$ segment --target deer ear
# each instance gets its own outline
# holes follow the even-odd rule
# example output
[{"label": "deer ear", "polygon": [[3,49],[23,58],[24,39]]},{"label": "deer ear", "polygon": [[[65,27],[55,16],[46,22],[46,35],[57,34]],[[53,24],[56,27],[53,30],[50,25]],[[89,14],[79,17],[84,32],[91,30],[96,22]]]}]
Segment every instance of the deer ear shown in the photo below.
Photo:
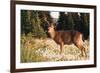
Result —
[{"label": "deer ear", "polygon": [[51,23],[50,26],[51,27],[55,29],[56,27],[55,23]]},{"label": "deer ear", "polygon": [[56,28],[56,24],[55,22],[52,26],[55,30]]}]

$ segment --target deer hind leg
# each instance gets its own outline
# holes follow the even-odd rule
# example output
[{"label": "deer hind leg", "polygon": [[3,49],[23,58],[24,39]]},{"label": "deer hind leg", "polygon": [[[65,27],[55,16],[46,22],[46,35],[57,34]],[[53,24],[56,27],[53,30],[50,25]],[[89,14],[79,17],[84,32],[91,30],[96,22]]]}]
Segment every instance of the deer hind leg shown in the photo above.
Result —
[{"label": "deer hind leg", "polygon": [[87,57],[86,50],[87,49],[83,47],[83,44],[80,48],[82,53],[82,56]]},{"label": "deer hind leg", "polygon": [[81,55],[85,57],[88,56],[86,54],[86,50],[83,45],[82,35],[80,34],[81,35],[76,35],[74,39],[74,43],[81,51]]},{"label": "deer hind leg", "polygon": [[82,44],[76,44],[76,45],[81,51],[81,55],[85,57],[87,57],[86,50]]}]

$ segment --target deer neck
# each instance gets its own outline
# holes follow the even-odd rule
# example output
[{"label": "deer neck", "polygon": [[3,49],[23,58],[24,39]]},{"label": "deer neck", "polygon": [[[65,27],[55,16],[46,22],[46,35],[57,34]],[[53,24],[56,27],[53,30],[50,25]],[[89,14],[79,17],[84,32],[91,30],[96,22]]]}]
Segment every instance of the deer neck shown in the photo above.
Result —
[{"label": "deer neck", "polygon": [[50,32],[50,36],[53,40],[54,39],[56,35],[56,31],[54,29],[54,32],[53,30],[51,34]]}]

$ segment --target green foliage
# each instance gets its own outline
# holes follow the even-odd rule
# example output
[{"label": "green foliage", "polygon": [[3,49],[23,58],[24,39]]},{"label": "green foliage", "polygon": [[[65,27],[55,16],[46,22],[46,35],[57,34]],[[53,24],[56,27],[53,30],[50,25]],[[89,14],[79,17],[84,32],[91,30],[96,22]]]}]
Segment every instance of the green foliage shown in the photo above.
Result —
[{"label": "green foliage", "polygon": [[[53,22],[52,17],[51,19],[50,12],[48,11],[39,11],[33,10],[35,11],[31,10],[21,10],[21,31],[22,35],[24,33],[26,35],[31,32],[34,37],[40,38],[44,38],[48,36],[47,29],[48,31],[48,24],[51,22]],[[55,29],[60,30],[76,30],[82,32],[86,40],[89,36],[89,23],[90,25],[89,21],[90,17],[89,19],[89,13],[84,13],[66,12],[68,13],[63,12],[59,12],[60,15],[58,19],[56,20],[59,21],[55,24],[57,24],[57,28]]]},{"label": "green foliage", "polygon": [[[58,20],[58,23],[57,23],[57,30],[76,30],[83,33],[85,39],[87,39],[89,37],[89,25],[90,23],[89,23],[89,20],[90,18],[89,18],[89,13],[79,13],[79,14],[74,12],[68,12],[67,14],[65,12],[60,12],[60,15]],[[80,15],[79,15],[80,14]]]},{"label": "green foliage", "polygon": [[60,15],[58,21],[57,30],[73,30],[74,28],[75,23],[74,22],[72,15],[73,13],[68,12],[66,15],[65,12],[60,12]]},{"label": "green foliage", "polygon": [[81,13],[82,25],[82,31],[84,35],[84,39],[85,39],[89,38],[88,34],[89,36],[89,28],[90,30],[89,26],[90,28],[90,23],[89,18],[90,20],[89,15],[89,13]]},{"label": "green foliage", "polygon": [[22,35],[24,32],[26,35],[31,32],[33,36],[39,38],[43,37],[43,38],[47,36],[46,31],[42,28],[43,20],[42,22],[43,19],[39,17],[40,15],[40,11],[24,10],[21,10],[21,31]]}]

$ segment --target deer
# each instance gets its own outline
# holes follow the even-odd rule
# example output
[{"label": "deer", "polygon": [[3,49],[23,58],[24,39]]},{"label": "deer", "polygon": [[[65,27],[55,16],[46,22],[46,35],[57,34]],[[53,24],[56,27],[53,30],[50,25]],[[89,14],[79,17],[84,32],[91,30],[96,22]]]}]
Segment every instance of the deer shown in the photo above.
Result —
[{"label": "deer", "polygon": [[57,31],[56,32],[55,27],[53,23],[50,23],[49,27],[48,25],[48,34],[50,35],[51,39],[53,39],[59,46],[60,44],[60,53],[64,52],[63,51],[64,44],[65,46],[66,44],[69,45],[73,44],[78,48],[79,48],[81,52],[81,56],[85,56],[86,58],[86,50],[83,45],[83,41],[82,37],[83,37],[82,33],[78,31],[72,30],[61,31]]}]

